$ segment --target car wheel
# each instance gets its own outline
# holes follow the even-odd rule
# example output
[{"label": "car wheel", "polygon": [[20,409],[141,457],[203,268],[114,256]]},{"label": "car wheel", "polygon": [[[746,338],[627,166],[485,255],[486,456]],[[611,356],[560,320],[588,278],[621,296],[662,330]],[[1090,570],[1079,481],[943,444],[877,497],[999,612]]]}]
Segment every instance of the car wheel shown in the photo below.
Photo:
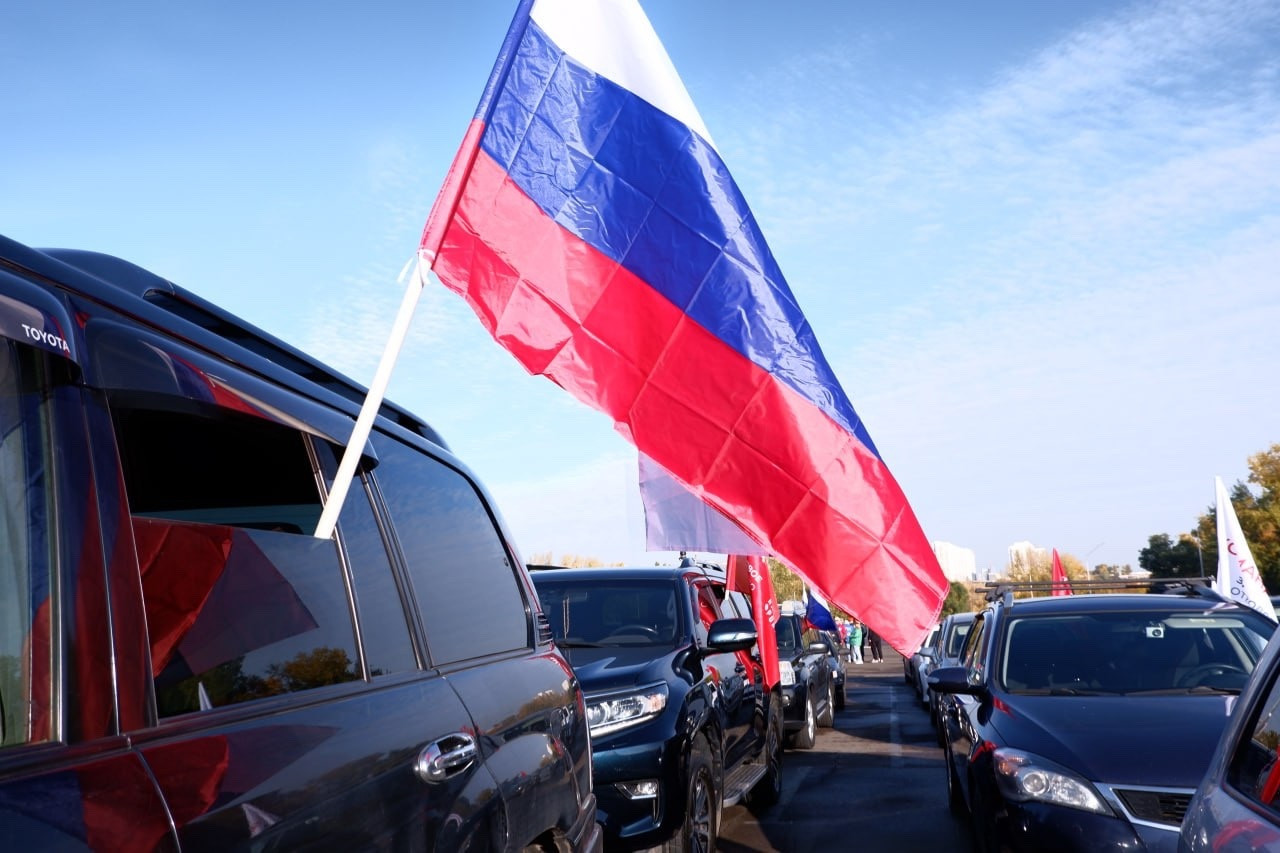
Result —
[{"label": "car wheel", "polygon": [[806,701],[804,727],[793,735],[793,745],[799,749],[812,749],[816,742],[816,715],[812,698],[807,696]]},{"label": "car wheel", "polygon": [[766,735],[763,758],[766,763],[766,773],[747,794],[746,803],[751,812],[758,813],[772,806],[779,800],[781,792],[781,769],[783,748],[782,715],[780,702],[771,702],[769,723]]},{"label": "car wheel", "polygon": [[662,846],[663,853],[711,853],[715,850],[718,830],[719,798],[714,779],[712,760],[705,738],[700,737],[695,740],[689,763],[684,822],[675,836]]},{"label": "car wheel", "polygon": [[819,726],[830,728],[834,725],[835,701],[835,691],[834,684],[829,681],[826,693],[826,698],[824,710],[817,718],[817,722]]},{"label": "car wheel", "polygon": [[836,687],[836,702],[835,706],[837,710],[844,710],[846,706],[846,700],[845,685],[840,685]]}]

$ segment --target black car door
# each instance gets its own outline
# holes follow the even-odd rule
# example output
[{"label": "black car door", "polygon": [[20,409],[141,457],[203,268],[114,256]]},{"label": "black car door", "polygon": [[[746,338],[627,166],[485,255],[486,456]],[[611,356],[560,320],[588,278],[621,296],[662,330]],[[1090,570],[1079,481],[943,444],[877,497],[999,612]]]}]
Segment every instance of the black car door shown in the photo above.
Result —
[{"label": "black car door", "polygon": [[706,629],[711,624],[705,620],[736,617],[731,607],[726,610],[723,600],[723,586],[719,590],[719,596],[709,580],[699,579],[693,584],[691,592],[696,599],[694,603],[702,617],[703,668],[710,674],[724,716],[725,738],[724,748],[726,769],[735,767],[752,747],[755,690],[752,671],[739,657],[739,653],[713,651],[705,647]]},{"label": "black car door", "polygon": [[[967,803],[972,795],[967,768],[975,747],[983,742],[982,732],[987,714],[983,713],[984,703],[989,704],[988,698],[965,694],[939,694],[939,725],[943,731],[945,748],[949,750],[958,783]],[[987,646],[988,628],[985,616],[981,615],[975,618],[958,663],[971,673],[972,677],[985,680],[988,676],[985,655]]]},{"label": "black car door", "polygon": [[127,730],[161,788],[183,849],[222,850],[249,844],[284,849],[367,849],[450,846],[457,837],[486,840],[500,810],[493,783],[480,761],[462,761],[433,774],[430,750],[453,753],[454,737],[473,728],[462,702],[413,641],[403,589],[386,545],[391,539],[371,504],[372,483],[364,473],[346,501],[335,538],[312,537],[340,446],[332,436],[350,431],[350,421],[307,398],[173,341],[109,319],[99,319],[86,330],[115,434],[93,437],[115,441],[123,484],[103,484],[104,492],[125,494],[145,616],[129,628],[146,633],[148,698],[122,696],[120,703],[150,705],[152,717]]}]

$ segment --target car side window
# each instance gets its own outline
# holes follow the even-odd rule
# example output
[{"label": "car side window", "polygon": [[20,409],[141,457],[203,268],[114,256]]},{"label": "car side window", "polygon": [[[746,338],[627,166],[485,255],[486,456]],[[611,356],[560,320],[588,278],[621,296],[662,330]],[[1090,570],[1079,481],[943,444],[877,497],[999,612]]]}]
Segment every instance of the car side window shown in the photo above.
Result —
[{"label": "car side window", "polygon": [[529,647],[531,640],[528,611],[516,569],[493,520],[474,485],[459,472],[424,453],[381,434],[374,435],[374,445],[380,460],[373,476],[387,506],[404,555],[416,602],[422,617],[432,664],[443,664]]},{"label": "car side window", "polygon": [[1272,682],[1264,700],[1258,704],[1257,716],[1247,736],[1238,746],[1227,769],[1227,782],[1244,796],[1274,815],[1280,815],[1280,682],[1274,669],[1271,674]]},{"label": "car side window", "polygon": [[717,619],[722,618],[721,611],[721,604],[717,599],[710,585],[705,583],[698,583],[692,588],[695,599],[694,603],[705,634],[705,630]]},{"label": "car side window", "polygon": [[969,673],[971,678],[982,678],[985,674],[985,658],[988,636],[986,621],[983,615],[979,615],[974,621],[967,637],[961,663]]},{"label": "car side window", "polygon": [[0,338],[0,727],[0,742],[4,747],[52,739],[51,712],[54,645],[52,641],[51,594],[52,564],[45,511],[50,499],[47,462],[50,457],[48,398],[39,364],[46,358],[25,346]]},{"label": "car side window", "polygon": [[[750,600],[745,594],[737,590],[726,590],[726,594],[725,598],[727,606],[725,612],[726,617],[753,618]],[[732,607],[732,612],[729,611],[728,607]]]},{"label": "car side window", "polygon": [[[365,659],[371,677],[418,669],[418,665],[406,617],[407,607],[388,554],[384,532],[375,515],[370,501],[372,484],[367,474],[359,474],[343,504],[339,522],[340,540],[348,559]],[[327,478],[331,481],[336,469],[336,459],[323,444],[321,457]]]},{"label": "car side window", "polygon": [[137,395],[126,391],[109,394],[139,558],[158,714],[164,717],[360,679],[361,675],[347,586],[334,542],[307,536],[317,520],[321,503],[311,439],[294,428],[211,402],[164,394]]}]

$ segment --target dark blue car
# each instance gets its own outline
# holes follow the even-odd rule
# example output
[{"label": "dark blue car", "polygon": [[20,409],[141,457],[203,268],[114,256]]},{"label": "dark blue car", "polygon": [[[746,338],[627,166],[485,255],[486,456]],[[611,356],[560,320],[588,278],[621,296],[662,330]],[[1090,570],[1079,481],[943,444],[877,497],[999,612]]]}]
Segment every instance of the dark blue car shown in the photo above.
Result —
[{"label": "dark blue car", "polygon": [[982,851],[1105,851],[1174,850],[1186,806],[1205,772],[1234,701],[1258,661],[1274,626],[1254,610],[1227,602],[1206,588],[1186,585],[1179,594],[1095,594],[1016,600],[1002,589],[975,620],[959,666],[937,669],[930,675],[930,688],[939,694],[949,800],[954,813],[970,818],[977,848]]},{"label": "dark blue car", "polygon": [[672,568],[537,569],[533,581],[557,644],[568,658],[584,690],[591,737],[595,788],[608,849],[713,850],[722,807],[744,801],[753,808],[764,808],[777,801],[781,788],[782,716],[780,692],[767,687],[758,655],[752,654],[757,632],[744,595],[726,590],[723,570],[705,565]]}]

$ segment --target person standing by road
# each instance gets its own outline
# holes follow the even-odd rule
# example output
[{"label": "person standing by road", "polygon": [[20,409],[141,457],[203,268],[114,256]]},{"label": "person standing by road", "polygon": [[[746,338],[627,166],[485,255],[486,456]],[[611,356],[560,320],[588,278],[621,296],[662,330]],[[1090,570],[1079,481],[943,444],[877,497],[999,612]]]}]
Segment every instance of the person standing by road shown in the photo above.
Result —
[{"label": "person standing by road", "polygon": [[863,661],[861,649],[862,645],[863,626],[861,622],[855,618],[850,625],[848,635],[848,641],[854,664],[861,665]]},{"label": "person standing by road", "polygon": [[868,627],[867,631],[871,654],[872,662],[879,663],[883,661],[882,654],[882,641],[878,634],[873,630]]}]

